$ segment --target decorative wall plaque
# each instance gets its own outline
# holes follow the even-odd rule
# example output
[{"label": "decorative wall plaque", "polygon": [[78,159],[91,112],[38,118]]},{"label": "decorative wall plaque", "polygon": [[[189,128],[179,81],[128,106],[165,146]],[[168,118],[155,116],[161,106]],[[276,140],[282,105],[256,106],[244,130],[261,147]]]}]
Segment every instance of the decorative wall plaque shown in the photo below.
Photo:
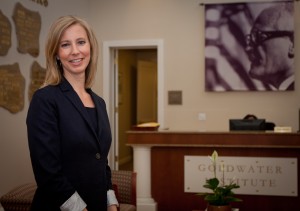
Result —
[{"label": "decorative wall plaque", "polygon": [[2,56],[6,55],[8,51],[11,46],[11,23],[10,23],[8,18],[7,17],[3,15],[2,11],[0,9],[0,56]]},{"label": "decorative wall plaque", "polygon": [[182,105],[182,92],[181,90],[179,91],[168,91],[168,104],[171,105]]},{"label": "decorative wall plaque", "polygon": [[31,1],[41,5],[45,7],[49,6],[48,5],[48,0],[29,0]]},{"label": "decorative wall plaque", "polygon": [[25,79],[21,74],[18,63],[14,63],[13,65],[1,65],[0,68],[0,106],[8,110],[12,113],[16,113],[22,110],[24,106],[24,97],[25,83]]},{"label": "decorative wall plaque", "polygon": [[18,44],[18,51],[21,53],[28,53],[34,57],[37,57],[39,54],[39,37],[41,26],[41,17],[39,13],[31,11],[22,6],[20,3],[17,3],[14,10],[13,17],[16,29]]},{"label": "decorative wall plaque", "polygon": [[36,90],[40,88],[44,81],[46,73],[46,69],[41,67],[38,62],[34,61],[31,68],[31,80],[29,90],[29,100],[31,101],[33,94]]}]

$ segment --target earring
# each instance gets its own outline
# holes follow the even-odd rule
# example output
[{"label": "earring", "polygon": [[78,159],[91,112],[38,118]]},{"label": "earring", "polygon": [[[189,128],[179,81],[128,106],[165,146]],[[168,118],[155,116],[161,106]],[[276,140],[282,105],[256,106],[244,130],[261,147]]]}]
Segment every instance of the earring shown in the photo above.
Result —
[{"label": "earring", "polygon": [[56,57],[56,64],[60,69],[62,65],[60,60],[59,57]]},{"label": "earring", "polygon": [[288,56],[289,58],[293,58],[294,56],[294,47],[292,43],[289,47]]}]

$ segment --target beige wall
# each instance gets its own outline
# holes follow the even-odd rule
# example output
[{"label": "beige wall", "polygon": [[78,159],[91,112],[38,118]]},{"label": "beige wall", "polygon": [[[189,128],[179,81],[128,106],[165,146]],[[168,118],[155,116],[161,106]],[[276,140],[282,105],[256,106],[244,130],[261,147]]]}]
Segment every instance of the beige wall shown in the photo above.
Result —
[{"label": "beige wall", "polygon": [[[160,90],[166,96],[168,90],[183,90],[183,106],[169,106],[165,101],[165,126],[173,130],[199,130],[198,112],[203,112],[207,113],[206,130],[228,130],[228,119],[232,117],[241,117],[247,113],[254,113],[258,116],[266,118],[275,122],[279,125],[291,125],[294,129],[298,128],[298,110],[300,106],[300,74],[296,72],[296,90],[292,92],[242,92],[220,93],[208,93],[204,91],[204,54],[203,50],[204,44],[203,29],[204,25],[203,14],[204,8],[198,5],[200,1],[192,0],[92,0],[85,1],[79,0],[50,0],[47,9],[29,0],[6,0],[1,2],[0,10],[10,19],[13,27],[12,14],[15,2],[21,2],[24,6],[40,13],[42,17],[42,30],[40,38],[40,54],[38,58],[34,58],[29,55],[19,54],[16,49],[15,29],[13,28],[13,44],[7,56],[0,57],[0,65],[19,62],[22,73],[26,79],[25,104],[24,110],[16,114],[12,114],[0,107],[0,117],[1,121],[0,134],[0,196],[16,185],[33,180],[27,143],[25,119],[28,106],[27,96],[29,79],[29,72],[32,61],[37,60],[43,67],[45,60],[43,56],[45,35],[49,25],[58,16],[66,14],[74,14],[89,18],[100,41],[151,39],[162,39],[164,43],[164,90]],[[296,31],[295,38],[299,37],[300,27],[300,3],[295,1],[296,21]],[[100,94],[102,93],[101,62],[94,90]],[[295,68],[299,71],[300,63],[299,54],[300,44],[296,39],[296,49]]]}]

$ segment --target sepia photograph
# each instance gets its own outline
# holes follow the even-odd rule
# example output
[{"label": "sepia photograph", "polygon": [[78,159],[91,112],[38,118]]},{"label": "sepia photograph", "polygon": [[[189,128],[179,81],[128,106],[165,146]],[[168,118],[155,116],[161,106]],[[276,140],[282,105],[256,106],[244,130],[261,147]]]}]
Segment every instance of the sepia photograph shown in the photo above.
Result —
[{"label": "sepia photograph", "polygon": [[286,2],[258,3],[234,3],[205,5],[205,91],[281,91],[294,90],[294,83],[295,79],[294,68],[294,6],[292,1],[284,1]]}]

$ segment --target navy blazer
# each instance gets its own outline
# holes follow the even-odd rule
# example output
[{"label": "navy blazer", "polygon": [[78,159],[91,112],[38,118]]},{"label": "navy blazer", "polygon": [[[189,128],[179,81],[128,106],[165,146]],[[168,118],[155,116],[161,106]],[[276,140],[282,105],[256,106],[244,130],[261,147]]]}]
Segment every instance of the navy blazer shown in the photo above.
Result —
[{"label": "navy blazer", "polygon": [[105,103],[103,99],[95,94],[91,89],[87,90],[94,102],[97,113],[98,125],[98,131],[92,125],[92,121],[79,97],[67,80],[64,79],[58,86],[47,86],[36,91],[31,101],[27,116],[27,126],[28,138],[31,160],[36,182],[38,187],[34,197],[31,210],[44,211],[53,211],[60,210],[59,207],[77,191],[86,204],[89,211],[101,211],[107,209],[107,190],[112,188],[111,179],[111,172],[109,167],[107,158],[111,143],[111,131]]}]

